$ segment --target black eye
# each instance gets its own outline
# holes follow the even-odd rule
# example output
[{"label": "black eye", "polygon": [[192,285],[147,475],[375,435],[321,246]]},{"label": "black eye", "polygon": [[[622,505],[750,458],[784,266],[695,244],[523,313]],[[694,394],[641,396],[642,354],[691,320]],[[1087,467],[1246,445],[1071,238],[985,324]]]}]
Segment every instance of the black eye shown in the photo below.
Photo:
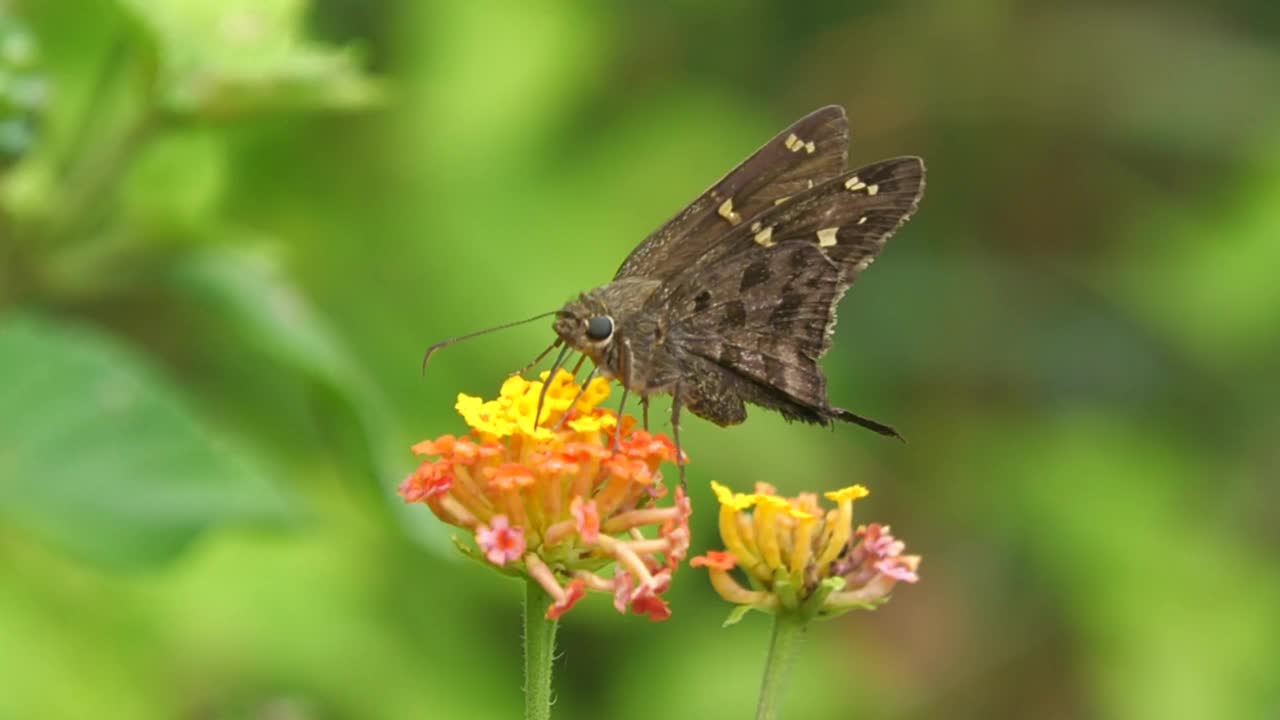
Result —
[{"label": "black eye", "polygon": [[586,336],[590,339],[596,341],[602,341],[607,339],[613,334],[614,325],[612,319],[607,316],[595,316],[589,320],[586,332]]}]

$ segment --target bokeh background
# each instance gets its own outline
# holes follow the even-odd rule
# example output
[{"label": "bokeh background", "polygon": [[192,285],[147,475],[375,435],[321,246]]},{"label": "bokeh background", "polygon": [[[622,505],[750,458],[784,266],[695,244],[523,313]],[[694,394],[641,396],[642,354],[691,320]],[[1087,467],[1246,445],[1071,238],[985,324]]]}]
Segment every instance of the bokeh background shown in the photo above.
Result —
[{"label": "bokeh background", "polygon": [[[789,121],[828,102],[849,108],[853,163],[917,153],[929,162],[929,187],[920,211],[844,301],[836,345],[825,361],[834,401],[902,429],[906,447],[853,428],[795,427],[759,410],[736,429],[688,420],[696,553],[715,546],[710,478],[744,489],[760,479],[794,491],[863,482],[872,488],[859,517],[887,522],[924,558],[921,584],[902,589],[888,606],[819,626],[800,661],[786,706],[790,718],[1280,718],[1280,6],[1271,0],[1135,2],[782,2],[566,3],[319,0],[33,0],[0,4],[0,718],[513,718],[520,708],[519,586],[458,558],[424,506],[403,507],[392,490],[412,464],[409,443],[462,427],[451,409],[457,391],[488,396],[551,337],[542,323],[452,348],[419,376],[422,349],[437,338],[542,312],[609,278],[631,246]],[[769,628],[763,615],[722,631],[727,610],[698,570],[678,574],[669,623],[618,617],[600,596],[583,603],[562,624],[556,714],[563,718],[740,718],[751,715]]]}]

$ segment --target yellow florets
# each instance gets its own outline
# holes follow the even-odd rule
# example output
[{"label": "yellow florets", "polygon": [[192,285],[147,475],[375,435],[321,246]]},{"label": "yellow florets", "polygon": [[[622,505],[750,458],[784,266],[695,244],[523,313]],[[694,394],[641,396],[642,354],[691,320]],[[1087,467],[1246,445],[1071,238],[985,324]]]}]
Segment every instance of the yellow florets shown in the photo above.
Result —
[{"label": "yellow florets", "polygon": [[846,500],[854,500],[868,496],[869,492],[867,488],[859,484],[854,485],[823,494],[826,498],[835,502],[840,502]]},{"label": "yellow florets", "polygon": [[596,407],[610,395],[609,381],[597,377],[581,392],[570,373],[561,369],[551,382],[542,401],[541,417],[534,427],[540,397],[549,372],[542,372],[540,381],[530,381],[516,375],[505,380],[497,399],[490,401],[460,393],[455,408],[472,429],[489,438],[503,438],[518,434],[537,440],[548,440],[555,436],[553,430],[573,404],[573,416],[565,423],[573,432],[594,433],[616,427],[616,417]]},{"label": "yellow florets", "polygon": [[721,504],[734,510],[739,511],[747,509],[757,503],[757,496],[734,492],[718,482],[712,481],[711,486]]},{"label": "yellow florets", "polygon": [[[780,496],[772,486],[760,483],[752,494],[737,493],[714,481],[711,486],[721,505],[719,528],[727,552],[714,552],[694,560],[694,564],[708,567],[715,590],[734,604],[769,611],[800,611],[812,614],[833,614],[883,601],[896,582],[914,582],[920,557],[903,555],[903,544],[888,534],[888,528],[877,524],[853,530],[853,502],[869,494],[866,488],[858,484],[824,494],[837,507],[823,510],[813,492],[793,497]],[[738,583],[731,575],[735,567],[750,576],[749,588]]]}]

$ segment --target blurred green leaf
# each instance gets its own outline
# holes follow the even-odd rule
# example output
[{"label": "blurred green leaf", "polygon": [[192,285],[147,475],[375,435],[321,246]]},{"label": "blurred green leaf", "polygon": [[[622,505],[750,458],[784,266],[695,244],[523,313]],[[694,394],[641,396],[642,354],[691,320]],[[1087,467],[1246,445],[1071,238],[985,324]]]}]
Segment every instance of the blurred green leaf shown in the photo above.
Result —
[{"label": "blurred green leaf", "polygon": [[349,50],[328,48],[306,40],[301,32],[308,3],[303,0],[167,0],[163,3],[144,0],[120,0],[121,4],[141,21],[159,50],[162,79],[162,103],[168,111],[211,117],[227,117],[282,110],[353,110],[379,103],[383,93],[378,82],[361,73],[356,55]]},{"label": "blurred green leaf", "polygon": [[6,5],[0,4],[0,169],[22,157],[35,143],[38,133],[39,120],[48,102],[49,92],[48,82],[41,70],[38,43],[20,17],[15,17]]},{"label": "blurred green leaf", "polygon": [[172,559],[203,531],[221,524],[283,519],[286,502],[267,478],[212,438],[169,383],[140,358],[100,333],[33,314],[12,313],[0,321],[0,416],[7,419],[0,426],[0,515],[82,558],[111,567],[139,567]]},{"label": "blurred green leaf", "polygon": [[315,380],[345,388],[363,381],[349,356],[329,328],[304,297],[284,275],[275,259],[267,252],[214,246],[178,260],[174,276],[178,289],[201,301],[224,320],[229,322],[256,348],[283,365],[303,370]]},{"label": "blurred green leaf", "polygon": [[[1260,560],[1267,551],[1232,533],[1236,520],[1222,516],[1222,480],[1232,474],[1208,463],[1212,454],[1161,438],[1142,423],[1126,422],[1122,416],[1064,415],[1031,428],[1008,429],[975,446],[977,455],[988,458],[968,484],[978,483],[1015,501],[1002,522],[1038,529],[1019,536],[1031,558],[1031,570],[1064,598],[1083,651],[1088,653],[1102,718],[1161,718],[1248,717],[1274,686],[1274,642],[1280,623],[1274,610],[1280,597],[1280,573]],[[1176,650],[1195,647],[1195,655]]]},{"label": "blurred green leaf", "polygon": [[217,134],[211,129],[201,127],[159,136],[135,159],[123,188],[122,205],[134,227],[160,228],[179,226],[194,227],[219,212],[218,203],[226,183],[226,154]]},{"label": "blurred green leaf", "polygon": [[448,545],[440,524],[432,521],[428,514],[405,504],[394,491],[411,461],[407,449],[410,441],[402,437],[380,394],[328,325],[267,253],[218,247],[191,254],[178,262],[174,277],[177,290],[192,298],[234,329],[239,339],[280,365],[301,375],[333,400],[344,421],[357,430],[376,494],[390,506],[410,536],[434,549],[443,551]]},{"label": "blurred green leaf", "polygon": [[1127,249],[1133,256],[1120,266],[1127,271],[1112,276],[1116,294],[1132,305],[1143,318],[1191,356],[1218,367],[1246,366],[1273,351],[1280,336],[1280,284],[1275,283],[1275,268],[1280,265],[1280,214],[1280,150],[1272,149],[1258,158],[1259,170],[1223,193],[1225,207],[1202,208],[1160,207],[1147,218],[1139,232],[1150,238]]}]

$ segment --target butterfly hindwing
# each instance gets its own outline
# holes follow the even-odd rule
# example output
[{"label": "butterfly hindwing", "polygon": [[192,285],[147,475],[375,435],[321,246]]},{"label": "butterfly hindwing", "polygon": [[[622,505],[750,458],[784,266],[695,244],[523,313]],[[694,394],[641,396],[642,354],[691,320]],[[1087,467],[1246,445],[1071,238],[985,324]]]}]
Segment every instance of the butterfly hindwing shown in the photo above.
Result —
[{"label": "butterfly hindwing", "polygon": [[[776,274],[757,258],[743,265],[740,258],[727,259],[709,273],[708,286],[693,297],[692,302],[680,302],[683,317],[672,321],[672,337],[683,349],[761,385],[753,395],[738,386],[735,393],[754,403],[785,410],[778,402],[766,402],[770,396],[762,388],[776,388],[783,398],[792,398],[804,406],[822,407],[825,403],[825,379],[817,367],[817,360],[825,351],[832,308],[842,291],[839,275],[816,247],[796,243],[777,248],[771,259],[779,265]],[[721,288],[733,284],[738,291],[716,296],[717,282]]]},{"label": "butterfly hindwing", "polygon": [[782,201],[839,175],[845,171],[848,142],[848,123],[843,107],[827,106],[807,115],[780,133],[649,236],[626,258],[615,276],[615,280],[631,277],[667,278],[684,268],[723,240],[730,233]]}]

